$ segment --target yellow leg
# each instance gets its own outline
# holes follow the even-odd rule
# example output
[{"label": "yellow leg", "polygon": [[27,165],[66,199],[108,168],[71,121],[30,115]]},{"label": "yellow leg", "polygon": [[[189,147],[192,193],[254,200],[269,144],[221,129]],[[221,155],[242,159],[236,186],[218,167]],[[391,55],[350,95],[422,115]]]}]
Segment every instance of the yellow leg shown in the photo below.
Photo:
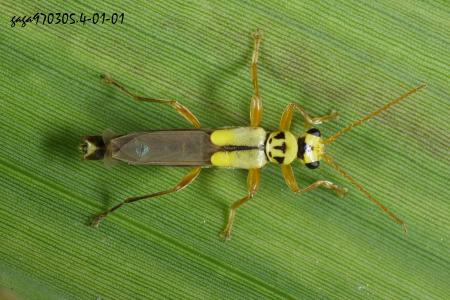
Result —
[{"label": "yellow leg", "polygon": [[323,123],[324,122],[336,119],[338,117],[338,113],[334,110],[329,114],[324,116],[318,117],[313,118],[305,111],[303,107],[295,103],[290,103],[286,108],[284,112],[280,121],[280,131],[286,131],[290,129],[294,111],[298,111],[302,116],[304,120],[306,128]]},{"label": "yellow leg", "polygon": [[250,169],[248,174],[247,181],[247,185],[248,195],[243,198],[237,201],[232,204],[228,218],[227,224],[224,230],[221,235],[224,240],[228,240],[231,238],[231,234],[236,212],[239,207],[246,202],[252,198],[256,194],[260,181],[260,169]]},{"label": "yellow leg", "polygon": [[108,75],[102,75],[102,78],[106,84],[111,84],[115,86],[123,92],[131,97],[137,101],[157,103],[168,105],[172,107],[196,128],[200,128],[201,126],[199,121],[191,111],[186,107],[179,102],[175,100],[167,100],[152,98],[148,98],[136,95],[130,92],[121,84]]},{"label": "yellow leg", "polygon": [[338,186],[329,181],[324,180],[320,180],[315,182],[307,187],[303,189],[300,188],[297,183],[292,169],[291,165],[281,165],[282,174],[284,178],[286,183],[293,192],[299,193],[303,193],[308,192],[315,189],[319,187],[323,187],[334,191],[338,196],[343,197],[347,193],[347,189]]},{"label": "yellow leg", "polygon": [[174,187],[168,190],[139,196],[128,197],[124,201],[113,207],[105,211],[98,215],[92,220],[91,225],[98,228],[99,223],[109,214],[115,211],[121,207],[127,204],[133,203],[142,200],[152,198],[176,192],[186,187],[194,181],[197,177],[201,171],[201,167],[197,167],[192,169],[188,174],[184,176],[180,182]]},{"label": "yellow leg", "polygon": [[257,68],[259,53],[259,49],[261,41],[261,35],[259,31],[258,31],[253,34],[254,40],[254,48],[252,57],[251,72],[251,77],[253,89],[253,95],[251,100],[250,109],[250,123],[251,127],[258,127],[260,123],[262,118],[262,114],[263,110],[262,101],[260,97],[258,81],[257,74]]}]

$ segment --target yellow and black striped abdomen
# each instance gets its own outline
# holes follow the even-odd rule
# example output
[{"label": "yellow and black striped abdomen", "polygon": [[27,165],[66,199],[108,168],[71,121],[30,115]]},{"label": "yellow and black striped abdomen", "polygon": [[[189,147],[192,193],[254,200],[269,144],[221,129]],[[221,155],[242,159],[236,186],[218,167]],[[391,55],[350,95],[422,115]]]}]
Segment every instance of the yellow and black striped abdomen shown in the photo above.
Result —
[{"label": "yellow and black striped abdomen", "polygon": [[268,162],[264,150],[264,145],[266,137],[266,133],[263,128],[239,127],[238,128],[220,129],[213,131],[210,137],[211,141],[215,146],[219,146],[220,150],[214,153],[211,157],[211,163],[213,166],[234,168],[250,169],[263,167]]}]

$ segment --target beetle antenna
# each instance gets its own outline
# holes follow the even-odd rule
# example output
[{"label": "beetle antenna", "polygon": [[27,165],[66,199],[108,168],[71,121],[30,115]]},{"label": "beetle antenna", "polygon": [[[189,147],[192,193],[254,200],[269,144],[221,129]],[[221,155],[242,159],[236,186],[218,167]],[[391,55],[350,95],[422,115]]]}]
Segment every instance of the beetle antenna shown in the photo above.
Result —
[{"label": "beetle antenna", "polygon": [[328,154],[324,153],[322,159],[333,168],[341,175],[344,177],[359,190],[371,201],[387,214],[393,221],[402,226],[405,233],[407,232],[407,227],[405,222],[399,218],[393,213],[385,206],[377,200],[359,183],[345,171],[331,158]]},{"label": "beetle antenna", "polygon": [[369,120],[378,115],[384,111],[388,110],[405,99],[409,96],[415,93],[421,89],[426,87],[425,82],[413,88],[412,89],[386,104],[377,110],[365,116],[361,119],[353,122],[333,135],[322,141],[323,144],[330,144],[332,143],[341,136],[347,132]]}]

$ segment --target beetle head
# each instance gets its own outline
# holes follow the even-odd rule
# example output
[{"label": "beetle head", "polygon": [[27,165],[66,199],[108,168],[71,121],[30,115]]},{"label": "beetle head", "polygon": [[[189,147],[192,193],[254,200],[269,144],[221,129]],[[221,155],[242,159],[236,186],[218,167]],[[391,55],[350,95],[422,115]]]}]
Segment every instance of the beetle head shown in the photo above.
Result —
[{"label": "beetle head", "polygon": [[317,169],[320,165],[320,161],[324,152],[324,146],[322,142],[321,135],[319,130],[315,128],[311,128],[302,136],[298,137],[298,151],[297,156],[300,161],[304,163],[307,167],[311,169]]}]

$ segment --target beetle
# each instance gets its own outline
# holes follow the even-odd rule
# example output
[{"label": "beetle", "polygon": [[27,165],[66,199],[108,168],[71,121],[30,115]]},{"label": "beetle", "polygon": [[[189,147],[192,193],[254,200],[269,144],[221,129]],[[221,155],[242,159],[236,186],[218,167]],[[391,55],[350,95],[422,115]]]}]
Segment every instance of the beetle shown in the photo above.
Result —
[{"label": "beetle", "polygon": [[[259,187],[261,169],[269,162],[279,165],[286,184],[293,192],[300,193],[308,192],[320,187],[328,189],[342,197],[346,194],[347,190],[327,180],[319,180],[304,188],[300,188],[296,181],[291,164],[295,161],[299,161],[310,169],[318,169],[321,159],[332,167],[358,189],[391,219],[406,230],[406,223],[377,200],[359,183],[352,177],[325,152],[325,146],[334,142],[342,135],[396,105],[412,94],[425,87],[425,84],[420,84],[373,112],[350,124],[330,137],[323,138],[320,131],[314,126],[336,119],[338,115],[336,110],[319,117],[311,117],[302,106],[296,103],[289,104],[283,112],[278,129],[274,131],[268,131],[260,127],[263,107],[259,89],[257,71],[261,35],[259,31],[253,34],[254,44],[250,71],[253,93],[250,103],[250,126],[215,129],[202,129],[199,120],[188,108],[177,101],[143,97],[134,94],[109,75],[102,75],[104,82],[114,86],[137,101],[163,104],[172,107],[192,125],[194,129],[161,130],[118,135],[107,133],[102,136],[85,136],[80,147],[84,160],[100,160],[121,161],[133,165],[155,165],[188,167],[192,168],[175,186],[167,190],[138,196],[129,197],[117,205],[106,210],[93,218],[91,224],[96,227],[106,216],[127,204],[176,192],[190,185],[198,176],[203,167],[219,167],[248,169],[247,192],[245,196],[231,205],[226,226],[221,235],[224,240],[230,239],[237,210],[245,203],[254,197]],[[303,117],[305,124],[305,132],[297,138],[290,130],[291,124],[295,111]]]}]

